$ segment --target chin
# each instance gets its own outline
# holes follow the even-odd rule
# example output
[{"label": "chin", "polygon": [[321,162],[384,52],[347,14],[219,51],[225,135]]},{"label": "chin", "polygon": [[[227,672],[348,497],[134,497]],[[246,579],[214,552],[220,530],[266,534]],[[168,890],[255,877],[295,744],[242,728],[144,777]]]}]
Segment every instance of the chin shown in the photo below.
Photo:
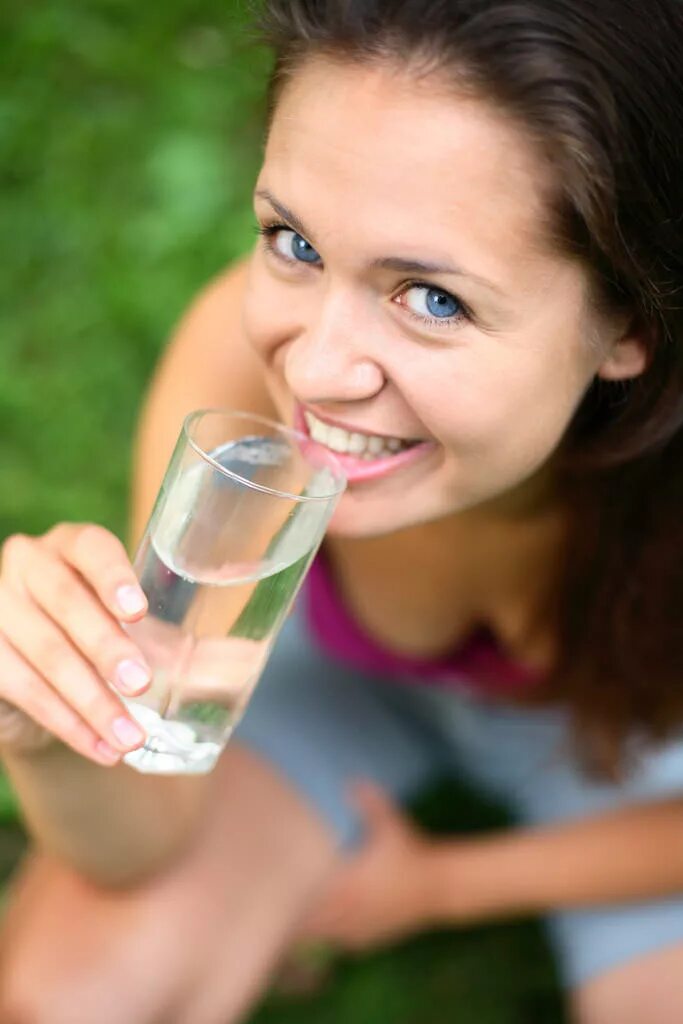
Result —
[{"label": "chin", "polygon": [[331,537],[368,538],[386,535],[439,519],[448,514],[450,510],[438,508],[412,507],[405,500],[381,501],[360,501],[352,494],[347,492],[342,496],[328,527],[327,535]]}]

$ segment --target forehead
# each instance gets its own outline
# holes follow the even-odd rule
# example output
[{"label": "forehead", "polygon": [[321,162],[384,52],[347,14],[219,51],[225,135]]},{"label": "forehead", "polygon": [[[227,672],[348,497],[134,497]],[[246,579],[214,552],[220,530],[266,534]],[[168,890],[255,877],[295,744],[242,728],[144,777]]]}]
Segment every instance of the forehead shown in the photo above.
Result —
[{"label": "forehead", "polygon": [[549,170],[517,124],[487,101],[454,92],[453,87],[434,74],[420,77],[384,63],[371,66],[314,58],[296,71],[280,96],[268,140],[262,183],[295,211],[313,232],[338,231],[340,219],[347,225],[377,233],[420,230],[420,240],[449,252],[455,240],[492,268],[548,247],[547,200],[553,183]]}]

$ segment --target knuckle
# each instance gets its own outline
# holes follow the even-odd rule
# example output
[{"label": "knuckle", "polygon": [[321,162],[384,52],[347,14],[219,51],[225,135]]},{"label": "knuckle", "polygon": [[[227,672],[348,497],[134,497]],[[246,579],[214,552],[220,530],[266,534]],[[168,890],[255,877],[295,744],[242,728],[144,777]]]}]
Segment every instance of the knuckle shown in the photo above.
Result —
[{"label": "knuckle", "polygon": [[98,551],[108,542],[110,535],[108,531],[103,527],[97,524],[91,523],[80,524],[74,537],[73,544],[73,548],[77,553],[86,555]]},{"label": "knuckle", "polygon": [[74,712],[64,719],[54,731],[60,738],[64,742],[71,746],[74,750],[81,751],[90,745],[93,737],[93,730],[84,722],[78,719]]},{"label": "knuckle", "polygon": [[113,711],[112,706],[113,702],[105,693],[103,688],[94,685],[86,689],[79,703],[79,711],[86,720],[91,723],[104,723],[108,725]]},{"label": "knuckle", "polygon": [[89,640],[91,657],[99,665],[108,668],[107,675],[112,674],[120,661],[131,657],[131,645],[124,644],[119,636],[113,631],[105,627],[93,631]]},{"label": "knuckle", "polygon": [[120,639],[114,630],[105,624],[99,624],[90,628],[88,639],[89,648],[91,653],[101,658],[105,658],[109,657],[114,658],[118,657],[117,652],[121,647]]},{"label": "knuckle", "polygon": [[68,653],[62,640],[55,636],[48,636],[43,638],[38,642],[36,655],[41,671],[53,681],[61,677],[68,663]]},{"label": "knuckle", "polygon": [[61,608],[70,606],[80,595],[80,588],[75,579],[67,572],[55,571],[51,582],[51,590],[52,596],[56,605]]},{"label": "knuckle", "polygon": [[24,554],[32,544],[32,538],[22,533],[15,533],[8,536],[3,542],[1,552],[3,565],[7,561],[16,559]]},{"label": "knuckle", "polygon": [[51,527],[43,536],[43,540],[48,542],[59,548],[65,547],[71,539],[76,528],[75,524],[67,522],[60,522]]},{"label": "knuckle", "polygon": [[79,571],[89,577],[93,583],[103,586],[112,578],[117,579],[121,576],[122,569],[129,566],[128,558],[124,546],[117,537],[104,527],[94,524],[87,524],[82,527],[74,538],[70,551],[71,559],[78,564]]}]

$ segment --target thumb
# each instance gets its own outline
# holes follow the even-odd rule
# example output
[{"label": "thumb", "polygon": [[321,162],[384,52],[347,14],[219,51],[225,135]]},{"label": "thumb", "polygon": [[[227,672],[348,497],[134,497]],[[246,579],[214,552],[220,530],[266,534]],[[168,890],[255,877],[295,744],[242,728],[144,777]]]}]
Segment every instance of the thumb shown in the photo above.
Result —
[{"label": "thumb", "polygon": [[397,816],[393,802],[383,789],[374,783],[364,780],[353,782],[350,788],[350,794],[352,801],[357,809],[368,824],[378,826],[395,821]]}]

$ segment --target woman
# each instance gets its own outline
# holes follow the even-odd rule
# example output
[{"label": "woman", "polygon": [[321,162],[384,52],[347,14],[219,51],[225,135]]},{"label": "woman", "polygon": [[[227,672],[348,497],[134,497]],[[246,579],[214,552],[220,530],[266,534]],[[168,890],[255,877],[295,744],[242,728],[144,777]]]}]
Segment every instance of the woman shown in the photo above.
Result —
[{"label": "woman", "polygon": [[[280,956],[298,936],[325,936],[358,948],[426,928],[536,910],[547,918],[576,1022],[671,1024],[683,1015],[683,750],[680,522],[683,437],[682,207],[683,17],[676,0],[563,0],[423,2],[271,0],[267,23],[277,52],[272,118],[254,203],[262,235],[250,259],[209,286],[185,319],[158,370],[142,420],[135,488],[135,529],[144,523],[184,411],[209,404],[247,408],[299,424],[344,456],[350,482],[304,596],[217,771],[202,780],[143,778],[120,766],[121,754],[142,741],[105,679],[124,692],[142,692],[148,673],[119,623],[144,615],[144,602],[120,542],[99,527],[62,524],[40,538],[13,537],[5,544],[0,599],[4,756],[41,850],[24,871],[4,928],[3,1020],[216,1024],[241,1019],[263,990]],[[443,769],[459,772],[508,803],[520,824],[504,834],[436,840],[417,831],[399,803]],[[372,782],[348,799],[348,785],[358,777]]]}]

